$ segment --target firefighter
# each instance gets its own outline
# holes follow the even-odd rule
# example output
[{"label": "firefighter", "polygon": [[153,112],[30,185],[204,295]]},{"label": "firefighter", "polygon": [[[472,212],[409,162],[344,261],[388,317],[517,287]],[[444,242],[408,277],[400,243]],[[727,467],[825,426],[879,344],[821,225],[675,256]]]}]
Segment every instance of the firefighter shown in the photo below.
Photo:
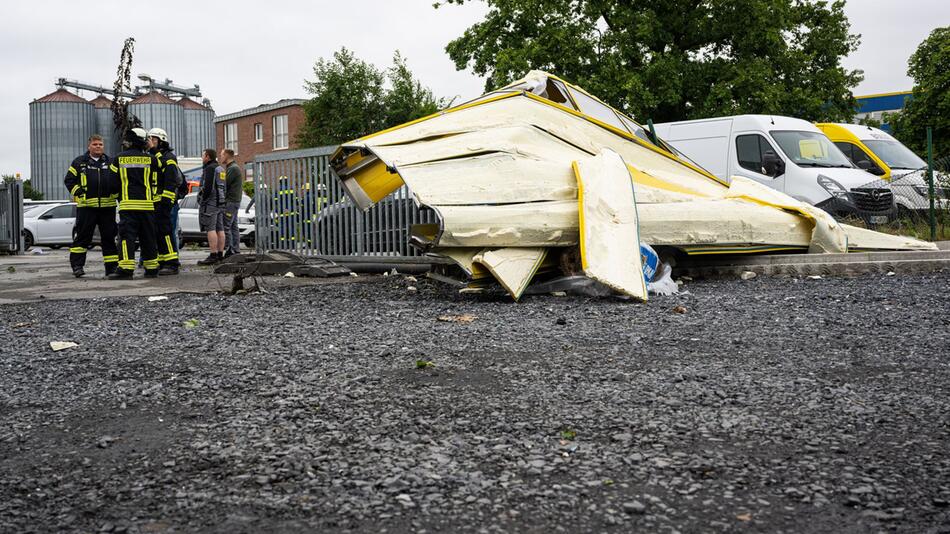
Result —
[{"label": "firefighter", "polygon": [[177,190],[182,180],[182,177],[173,148],[169,146],[167,132],[160,128],[151,128],[147,134],[149,152],[156,157],[159,167],[159,172],[153,180],[153,198],[155,202],[155,223],[159,268],[159,275],[175,275],[179,273],[180,264],[177,244],[173,235],[174,227],[172,218],[173,208],[178,199]]},{"label": "firefighter", "polygon": [[157,158],[147,152],[147,132],[141,128],[133,128],[125,134],[123,144],[124,150],[117,155],[110,167],[111,172],[117,177],[120,245],[118,270],[109,275],[109,279],[132,279],[135,267],[134,245],[137,240],[140,245],[146,277],[158,277],[158,265],[154,221],[155,204],[152,192],[152,177],[159,173],[159,166]]},{"label": "firefighter", "polygon": [[112,182],[113,176],[109,171],[110,161],[104,150],[103,138],[98,135],[91,135],[88,140],[87,152],[74,159],[65,176],[64,184],[77,203],[76,231],[70,251],[70,263],[73,274],[77,278],[83,276],[87,250],[91,245],[95,229],[99,228],[102,252],[107,276],[116,270],[119,262],[116,245],[116,203],[115,188]]},{"label": "firefighter", "polygon": [[[296,241],[296,235],[293,229],[293,219],[296,215],[295,204],[295,191],[287,176],[280,176],[278,179],[278,187],[274,194],[273,198],[274,216],[277,228],[278,238],[281,245],[285,245],[286,241]],[[291,247],[295,247],[296,243],[290,243]]]}]

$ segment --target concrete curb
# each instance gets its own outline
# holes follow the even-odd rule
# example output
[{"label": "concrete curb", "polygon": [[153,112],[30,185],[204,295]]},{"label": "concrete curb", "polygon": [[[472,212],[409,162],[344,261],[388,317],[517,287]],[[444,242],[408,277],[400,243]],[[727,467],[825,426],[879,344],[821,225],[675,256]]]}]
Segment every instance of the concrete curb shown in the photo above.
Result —
[{"label": "concrete curb", "polygon": [[752,257],[707,258],[697,259],[687,264],[676,266],[675,276],[688,276],[700,278],[738,277],[744,272],[750,271],[760,276],[781,276],[786,277],[817,276],[852,276],[864,274],[915,273],[950,271],[950,251],[927,251],[925,252],[883,252],[836,254],[809,254],[758,256]]}]

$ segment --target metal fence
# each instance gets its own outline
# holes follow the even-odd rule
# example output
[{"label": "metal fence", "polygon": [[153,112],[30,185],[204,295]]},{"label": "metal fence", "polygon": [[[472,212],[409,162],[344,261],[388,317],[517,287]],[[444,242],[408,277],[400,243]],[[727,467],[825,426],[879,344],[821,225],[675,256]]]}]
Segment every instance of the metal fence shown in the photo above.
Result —
[{"label": "metal fence", "polygon": [[22,182],[15,180],[0,180],[0,252],[11,253],[23,253],[23,187]]},{"label": "metal fence", "polygon": [[334,147],[321,147],[257,156],[254,161],[255,197],[255,240],[258,253],[274,250],[290,251],[303,255],[379,257],[401,258],[421,255],[407,243],[410,225],[436,222],[435,213],[430,210],[417,208],[407,188],[403,187],[366,212],[362,211],[347,198],[339,181],[328,162]]}]

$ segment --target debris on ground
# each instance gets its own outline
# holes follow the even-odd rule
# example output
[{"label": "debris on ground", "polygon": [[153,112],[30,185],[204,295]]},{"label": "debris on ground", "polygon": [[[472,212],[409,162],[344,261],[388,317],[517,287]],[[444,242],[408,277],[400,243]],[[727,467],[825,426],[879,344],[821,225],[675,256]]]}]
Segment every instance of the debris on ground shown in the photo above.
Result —
[{"label": "debris on ground", "polygon": [[672,312],[679,314],[684,314],[688,311],[686,307],[681,305],[677,305],[672,308]]},{"label": "debris on ground", "polygon": [[51,349],[56,352],[79,346],[78,343],[72,342],[53,341],[49,343]]},{"label": "debris on ground", "polygon": [[460,315],[440,315],[436,320],[443,322],[453,322],[462,324],[466,324],[475,321],[477,317],[475,315],[467,314],[462,314]]},{"label": "debris on ground", "polygon": [[151,296],[146,299],[150,302],[156,302],[161,301],[168,300],[168,296]]},{"label": "debris on ground", "polygon": [[749,280],[753,279],[757,277],[756,273],[752,271],[744,271],[740,274],[740,278],[743,280]]}]

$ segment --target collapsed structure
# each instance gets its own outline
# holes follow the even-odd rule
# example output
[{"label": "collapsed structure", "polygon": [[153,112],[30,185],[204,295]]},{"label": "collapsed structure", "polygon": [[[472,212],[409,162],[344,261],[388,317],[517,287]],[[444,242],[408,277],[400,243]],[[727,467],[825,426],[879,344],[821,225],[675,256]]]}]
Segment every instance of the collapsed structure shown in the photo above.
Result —
[{"label": "collapsed structure", "polygon": [[641,271],[640,242],[692,254],[761,253],[781,251],[842,252],[862,250],[934,250],[934,244],[840,224],[824,211],[740,176],[721,181],[645,131],[642,126],[581,89],[545,72],[532,71],[523,79],[454,108],[343,144],[330,160],[350,199],[365,211],[405,184],[416,202],[437,212],[438,224],[413,226],[410,241],[430,253],[452,258],[472,286],[495,279],[517,300],[539,272],[550,269],[570,270],[576,263],[585,275],[627,295],[646,300],[648,292]]}]

